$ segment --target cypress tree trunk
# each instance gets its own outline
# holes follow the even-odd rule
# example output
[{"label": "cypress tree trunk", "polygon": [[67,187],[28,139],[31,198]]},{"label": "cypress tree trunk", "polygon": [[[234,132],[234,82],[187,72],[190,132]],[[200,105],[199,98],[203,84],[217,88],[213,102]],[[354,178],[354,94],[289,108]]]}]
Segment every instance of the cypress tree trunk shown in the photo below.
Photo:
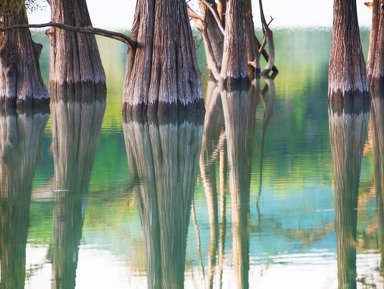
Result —
[{"label": "cypress tree trunk", "polygon": [[337,237],[337,253],[338,275],[339,288],[356,288],[356,242],[357,220],[357,211],[359,184],[363,149],[367,134],[368,113],[361,108],[353,109],[340,109],[330,104],[328,109],[329,117],[329,127],[334,173],[335,188],[336,214],[335,228]]},{"label": "cypress tree trunk", "polygon": [[9,288],[20,289],[24,288],[26,275],[26,248],[29,223],[29,217],[32,187],[35,170],[38,163],[43,132],[49,118],[49,113],[34,113],[30,111],[25,113],[17,113],[11,110],[1,110],[0,113],[0,255],[1,271],[0,288]]},{"label": "cypress tree trunk", "polygon": [[368,53],[367,69],[368,79],[370,87],[376,89],[383,89],[384,81],[384,16],[384,0],[374,0],[372,10],[372,24],[370,38],[369,55]]},{"label": "cypress tree trunk", "polygon": [[[49,96],[41,76],[39,65],[39,59],[42,46],[33,42],[29,29],[20,29],[4,32],[0,32],[0,104],[7,105],[16,105],[20,106],[27,105],[40,105],[49,102]],[[28,24],[25,8],[20,11],[13,9],[10,0],[3,0],[0,15],[0,26],[9,26],[19,24]]]},{"label": "cypress tree trunk", "polygon": [[368,86],[364,58],[361,45],[358,22],[356,4],[356,0],[334,0],[333,24],[332,45],[329,66],[329,76],[328,101],[343,101],[347,99],[351,99],[362,98],[368,94]]},{"label": "cypress tree trunk", "polygon": [[[101,61],[95,37],[94,35],[71,32],[52,27],[47,32],[50,39],[50,73],[49,90],[59,98],[61,94],[82,93],[92,93],[106,91],[105,74]],[[62,23],[74,26],[92,26],[91,20],[88,11],[86,0],[51,0],[51,16],[52,22]]]},{"label": "cypress tree trunk", "polygon": [[248,69],[246,35],[246,17],[245,0],[228,0],[227,7],[225,25],[224,51],[221,74],[221,80],[227,85],[243,83],[248,83]]},{"label": "cypress tree trunk", "polygon": [[199,68],[197,63],[194,43],[185,1],[181,0],[171,0],[167,1],[155,0],[138,0],[136,7],[135,17],[131,33],[131,37],[139,43],[139,48],[128,50],[123,100],[123,111],[129,111],[140,112],[148,110],[148,112],[166,112],[177,108],[190,109],[199,109],[203,107],[203,99]]}]

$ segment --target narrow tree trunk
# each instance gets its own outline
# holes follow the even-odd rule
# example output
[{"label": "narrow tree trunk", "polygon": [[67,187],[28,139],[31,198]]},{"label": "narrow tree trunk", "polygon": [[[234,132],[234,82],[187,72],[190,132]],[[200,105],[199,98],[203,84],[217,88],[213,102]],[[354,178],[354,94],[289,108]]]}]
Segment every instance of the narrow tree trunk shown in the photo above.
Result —
[{"label": "narrow tree trunk", "polygon": [[61,101],[56,103],[51,103],[52,123],[52,145],[54,158],[55,180],[54,228],[51,252],[52,270],[52,288],[58,289],[62,288],[69,289],[75,288],[76,282],[76,274],[80,241],[82,236],[82,231],[86,201],[91,173],[105,109],[105,101],[86,103],[73,102],[67,103]]},{"label": "narrow tree trunk", "polygon": [[17,113],[11,110],[1,110],[0,113],[0,255],[1,271],[0,288],[9,288],[20,289],[24,288],[26,275],[26,248],[29,223],[29,214],[30,210],[31,194],[35,169],[39,161],[42,135],[45,127],[49,118],[49,114],[44,112],[38,113],[27,112],[25,113]]},{"label": "narrow tree trunk", "polygon": [[384,85],[384,0],[374,0],[372,10],[372,24],[370,38],[369,55],[368,53],[367,69],[368,79],[370,87],[376,89],[383,89]]},{"label": "narrow tree trunk", "polygon": [[255,67],[248,65],[248,74],[251,79],[255,78],[255,73],[259,74],[261,72],[260,67],[260,53],[258,52],[259,48],[258,41],[255,34],[255,30],[254,26],[252,10],[252,4],[251,0],[245,0],[246,14],[246,36],[247,58],[247,62],[255,62]]},{"label": "narrow tree trunk", "polygon": [[362,98],[368,94],[368,86],[363,53],[361,45],[357,15],[356,0],[334,0],[333,26],[332,43],[330,60],[329,65],[329,76],[328,101],[343,101],[352,98]]},{"label": "narrow tree trunk", "polygon": [[224,44],[224,51],[221,74],[221,81],[228,85],[235,84],[248,83],[248,64],[246,50],[247,52],[246,35],[246,23],[245,16],[246,18],[245,0],[229,0],[227,5]]},{"label": "narrow tree trunk", "polygon": [[339,288],[356,288],[356,241],[357,219],[357,211],[359,184],[362,156],[367,133],[368,113],[361,108],[349,110],[345,109],[340,110],[330,104],[328,109],[329,117],[329,126],[332,155],[334,171],[336,208],[336,216],[335,227],[337,238],[337,252],[338,274]]},{"label": "narrow tree trunk", "polygon": [[[50,73],[49,90],[59,97],[61,94],[80,93],[94,93],[106,90],[105,75],[95,37],[94,35],[71,32],[55,28],[50,28],[47,32],[51,42],[50,57]],[[74,26],[92,26],[91,20],[88,11],[86,0],[51,0],[51,18],[52,22],[62,23]]]},{"label": "narrow tree trunk", "polygon": [[[4,32],[0,32],[0,104],[9,105],[16,105],[20,106],[27,105],[40,105],[49,102],[49,96],[42,79],[39,64],[39,59],[42,46],[33,42],[29,29],[21,29]],[[25,7],[21,12],[6,8],[11,5],[9,0],[5,0],[3,4],[3,13],[0,17],[0,26],[9,26],[19,24],[28,24]]]},{"label": "narrow tree trunk", "polygon": [[123,100],[123,111],[132,111],[165,112],[177,109],[201,109],[203,105],[203,97],[201,85],[199,68],[197,63],[194,43],[185,1],[179,0],[162,1],[158,0],[138,0],[136,7],[135,17],[131,33],[132,38],[140,43],[139,48],[128,50]]}]

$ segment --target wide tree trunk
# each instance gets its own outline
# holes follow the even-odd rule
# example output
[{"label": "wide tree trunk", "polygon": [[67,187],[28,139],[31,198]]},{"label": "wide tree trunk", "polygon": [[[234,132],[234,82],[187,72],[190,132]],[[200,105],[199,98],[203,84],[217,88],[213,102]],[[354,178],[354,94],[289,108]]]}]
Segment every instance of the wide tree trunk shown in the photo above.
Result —
[{"label": "wide tree trunk", "polygon": [[358,21],[357,17],[356,0],[334,0],[333,25],[333,29],[330,60],[329,65],[329,74],[328,101],[343,101],[347,99],[360,99],[368,95],[368,87],[366,71],[363,53],[360,38]]},{"label": "wide tree trunk", "polygon": [[368,113],[361,108],[341,109],[330,103],[328,110],[329,118],[329,130],[334,171],[336,212],[335,228],[337,237],[337,253],[338,275],[339,288],[356,288],[356,244],[357,214],[358,196],[360,175],[364,144],[366,139],[367,133]]},{"label": "wide tree trunk", "polygon": [[187,235],[192,201],[196,182],[202,134],[202,123],[200,119],[189,118],[177,120],[165,117],[155,117],[149,120],[141,116],[126,115],[124,119],[124,132],[130,175],[138,180],[137,184],[133,189],[138,206],[143,232],[146,252],[148,288],[165,288],[169,289],[184,288],[184,277]]},{"label": "wide tree trunk", "polygon": [[29,223],[29,217],[32,187],[35,169],[40,159],[40,151],[43,132],[49,118],[49,114],[44,112],[38,113],[29,112],[23,113],[17,113],[13,110],[1,110],[0,113],[0,255],[1,271],[0,288],[11,289],[20,289],[24,288],[26,275],[26,248]]},{"label": "wide tree trunk", "polygon": [[372,10],[372,24],[370,38],[369,55],[368,53],[367,69],[368,79],[370,87],[376,89],[384,89],[384,0],[374,0]]},{"label": "wide tree trunk", "polygon": [[61,101],[56,103],[51,103],[52,123],[52,134],[54,162],[55,195],[53,241],[51,250],[52,272],[52,288],[58,289],[63,288],[68,289],[75,288],[76,282],[76,272],[78,260],[79,246],[82,235],[82,229],[89,183],[103,118],[106,105],[105,101],[98,101],[87,103],[71,102],[67,103]]},{"label": "wide tree trunk", "polygon": [[[49,90],[54,93],[58,98],[62,94],[64,95],[72,93],[91,93],[100,92],[106,90],[106,80],[104,70],[101,61],[96,40],[94,35],[71,32],[56,28],[50,28],[47,32],[50,39],[50,59]],[[62,23],[74,26],[92,26],[91,20],[88,11],[86,0],[50,0],[52,22]]]},{"label": "wide tree trunk", "polygon": [[201,85],[199,68],[197,63],[194,43],[185,1],[181,0],[171,0],[167,1],[155,0],[138,0],[136,7],[135,17],[131,33],[132,38],[140,43],[139,48],[128,50],[123,100],[123,111],[128,111],[140,112],[144,111],[160,113],[176,109],[203,109],[203,97]]},{"label": "wide tree trunk", "polygon": [[[40,105],[49,102],[49,95],[42,79],[39,64],[39,59],[42,46],[33,42],[29,29],[20,29],[4,32],[0,32],[0,104],[7,105],[16,105],[20,106],[27,105]],[[3,0],[0,15],[0,26],[8,26],[20,24],[28,24],[25,8],[20,11],[12,9],[10,0]]]},{"label": "wide tree trunk", "polygon": [[226,85],[248,83],[248,68],[246,34],[246,15],[245,0],[228,0],[225,23],[224,52],[222,63],[221,78],[221,82],[222,80]]}]

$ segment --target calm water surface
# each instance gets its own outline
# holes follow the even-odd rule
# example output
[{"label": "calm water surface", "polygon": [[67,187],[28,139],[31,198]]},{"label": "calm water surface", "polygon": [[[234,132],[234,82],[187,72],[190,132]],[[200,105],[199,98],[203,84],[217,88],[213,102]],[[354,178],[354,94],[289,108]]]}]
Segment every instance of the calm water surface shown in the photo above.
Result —
[{"label": "calm water surface", "polygon": [[[1,230],[0,240],[1,288],[383,288],[384,187],[384,101],[376,95],[370,106],[343,111],[327,105],[327,74],[331,35],[330,30],[281,30],[275,32],[279,73],[277,78],[254,81],[249,91],[224,91],[207,78],[203,48],[199,47],[198,56],[202,69],[207,112],[204,117],[122,117],[121,104],[125,64],[125,47],[110,40],[98,39],[107,76],[108,90],[107,101],[87,104],[53,104],[50,112],[0,112],[0,161],[1,177],[0,208]],[[45,81],[48,77],[48,53],[45,49],[41,59]],[[48,42],[43,33],[35,33],[34,37],[48,48]],[[369,31],[362,31],[365,52],[368,44]]]}]

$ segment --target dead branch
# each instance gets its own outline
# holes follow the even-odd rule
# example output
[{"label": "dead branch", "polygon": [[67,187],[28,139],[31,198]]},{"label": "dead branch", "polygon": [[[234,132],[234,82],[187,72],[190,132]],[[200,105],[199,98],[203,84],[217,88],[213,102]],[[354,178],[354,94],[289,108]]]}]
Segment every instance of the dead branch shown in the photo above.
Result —
[{"label": "dead branch", "polygon": [[214,17],[217,23],[219,28],[223,35],[225,34],[225,30],[219,17],[215,10],[210,3],[209,3],[205,0],[201,0],[209,9]]},{"label": "dead branch", "polygon": [[[266,75],[267,74],[272,70],[274,66],[275,54],[273,37],[273,33],[265,19],[264,13],[263,11],[262,0],[259,0],[260,14],[260,16],[264,32],[268,40],[269,48],[269,58],[266,66],[262,72],[262,74]],[[272,19],[270,23],[272,22],[273,18]]]},{"label": "dead branch", "polygon": [[99,35],[103,36],[120,41],[135,49],[138,45],[138,43],[127,35],[120,33],[93,27],[91,26],[85,27],[81,27],[73,26],[65,24],[52,22],[41,24],[23,24],[15,25],[4,27],[0,27],[0,31],[7,31],[16,29],[31,28],[38,28],[53,27],[69,31],[81,33]]},{"label": "dead branch", "polygon": [[203,28],[203,21],[199,15],[190,7],[188,3],[187,2],[187,7],[188,15],[194,22],[197,28],[197,29],[201,31]]}]

